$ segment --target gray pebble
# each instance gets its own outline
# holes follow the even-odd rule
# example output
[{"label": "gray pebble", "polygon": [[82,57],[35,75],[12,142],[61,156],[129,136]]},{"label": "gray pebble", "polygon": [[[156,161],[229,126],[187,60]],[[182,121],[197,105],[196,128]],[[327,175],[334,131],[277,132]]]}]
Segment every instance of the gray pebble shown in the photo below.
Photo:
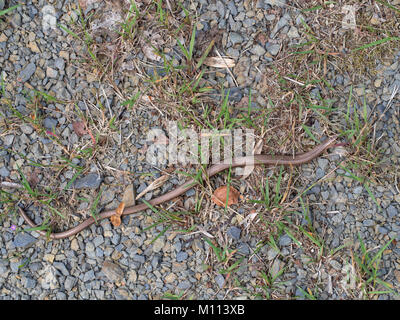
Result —
[{"label": "gray pebble", "polygon": [[389,218],[393,218],[398,215],[398,212],[396,208],[392,205],[391,205],[387,208],[387,212],[389,216]]},{"label": "gray pebble", "polygon": [[74,187],[77,189],[89,188],[92,189],[97,189],[102,181],[102,177],[99,175],[95,173],[90,173],[84,177],[76,180],[74,184]]},{"label": "gray pebble", "polygon": [[259,0],[257,3],[257,8],[264,9],[270,9],[270,6],[277,6],[283,8],[286,6],[286,0]]},{"label": "gray pebble", "polygon": [[379,226],[378,228],[378,232],[382,234],[387,234],[388,232],[388,231],[385,227]]},{"label": "gray pebble", "polygon": [[292,240],[289,236],[285,234],[285,235],[282,236],[279,240],[279,245],[282,246],[287,246],[291,244]]},{"label": "gray pebble", "polygon": [[231,32],[229,35],[229,38],[232,44],[232,46],[233,46],[238,43],[242,43],[243,39],[243,38],[240,34],[235,32]]},{"label": "gray pebble", "polygon": [[61,71],[65,69],[65,62],[63,58],[59,58],[55,59],[55,61],[54,66]]},{"label": "gray pebble", "polygon": [[222,289],[224,285],[225,281],[224,277],[220,274],[218,274],[214,279],[218,286],[218,287]]},{"label": "gray pebble", "polygon": [[5,146],[9,146],[13,143],[14,139],[14,135],[5,135],[3,139]]},{"label": "gray pebble", "polygon": [[59,262],[55,262],[54,261],[53,266],[57,269],[65,276],[69,276],[70,274],[68,270],[64,264],[65,263]]},{"label": "gray pebble", "polygon": [[181,262],[187,259],[188,258],[188,254],[186,252],[182,251],[181,251],[177,253],[176,258],[177,262]]},{"label": "gray pebble", "polygon": [[4,177],[8,177],[10,175],[10,171],[5,167],[1,167],[0,170],[0,176]]},{"label": "gray pebble", "polygon": [[240,238],[241,233],[241,229],[237,227],[233,226],[229,228],[227,232],[228,236],[229,236],[233,239],[235,240],[239,240]]},{"label": "gray pebble", "polygon": [[35,63],[31,62],[20,72],[19,77],[21,82],[25,82],[28,81],[35,72],[36,71],[36,67]]},{"label": "gray pebble", "polygon": [[28,135],[33,133],[33,129],[30,125],[24,124],[23,123],[20,127],[20,128],[23,133]]},{"label": "gray pebble", "polygon": [[195,195],[196,193],[195,189],[193,188],[191,189],[189,189],[188,192],[187,190],[185,194],[187,197],[191,197]]},{"label": "gray pebble", "polygon": [[85,282],[93,280],[96,278],[95,275],[94,271],[92,270],[87,271],[84,275],[83,280]]},{"label": "gray pebble", "polygon": [[368,227],[374,226],[375,225],[375,221],[371,219],[367,219],[363,221],[363,226]]},{"label": "gray pebble", "polygon": [[239,253],[243,254],[244,255],[248,255],[250,254],[250,250],[249,246],[245,243],[240,243],[237,248]]},{"label": "gray pebble", "polygon": [[31,289],[35,288],[36,286],[36,282],[37,284],[36,280],[35,280],[30,277],[28,277],[24,276],[21,280],[21,282],[24,287],[24,288]]},{"label": "gray pebble", "polygon": [[191,287],[191,283],[187,280],[183,280],[185,281],[180,282],[177,287],[179,288],[177,289],[184,290],[189,289]]},{"label": "gray pebble", "polygon": [[52,130],[56,128],[58,122],[57,120],[53,118],[47,117],[46,119],[45,117],[43,124],[46,129]]},{"label": "gray pebble", "polygon": [[280,45],[279,44],[275,44],[271,43],[268,42],[266,45],[266,49],[272,56],[276,56],[278,53],[280,49]]},{"label": "gray pebble", "polygon": [[26,248],[34,244],[34,243],[38,240],[29,234],[24,232],[20,232],[22,233],[17,233],[13,242],[16,248]]},{"label": "gray pebble", "polygon": [[72,290],[72,289],[75,285],[77,281],[77,279],[76,278],[71,276],[67,276],[64,282],[64,284],[65,290],[69,291]]}]

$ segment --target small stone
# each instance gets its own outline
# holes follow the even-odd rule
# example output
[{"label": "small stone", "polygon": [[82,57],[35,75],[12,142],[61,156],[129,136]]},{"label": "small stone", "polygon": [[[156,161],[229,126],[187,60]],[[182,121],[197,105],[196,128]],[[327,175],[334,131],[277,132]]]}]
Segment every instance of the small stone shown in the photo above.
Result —
[{"label": "small stone", "polygon": [[176,275],[173,273],[171,273],[167,275],[164,279],[165,282],[168,283],[173,283],[176,279]]},{"label": "small stone", "polygon": [[250,250],[249,246],[245,243],[240,243],[238,247],[237,248],[239,253],[245,255],[246,255],[250,254]]},{"label": "small stone", "polygon": [[13,242],[15,247],[20,248],[26,248],[34,244],[34,243],[38,240],[29,234],[24,232],[17,234]]},{"label": "small stone", "polygon": [[78,241],[75,237],[71,242],[71,249],[75,251],[78,251],[80,248],[78,242]]},{"label": "small stone", "polygon": [[286,6],[286,0],[259,0],[256,6],[257,8],[264,9],[270,9],[269,5],[270,6],[277,6],[283,8]]},{"label": "small stone", "polygon": [[276,259],[273,263],[270,271],[271,275],[273,278],[277,277],[278,274],[281,269],[280,265],[281,265],[282,262],[278,259]]},{"label": "small stone", "polygon": [[368,227],[374,226],[375,225],[375,221],[371,219],[367,219],[363,221],[363,226]]},{"label": "small stone", "polygon": [[69,52],[67,51],[63,51],[63,50],[59,52],[59,56],[67,61],[69,61]]},{"label": "small stone", "polygon": [[258,45],[253,46],[252,50],[251,48],[251,53],[258,56],[262,56],[264,55],[266,51],[262,46],[257,44]]},{"label": "small stone", "polygon": [[187,280],[183,280],[185,281],[180,282],[177,287],[179,288],[177,289],[184,290],[189,289],[191,287],[191,283]]},{"label": "small stone", "polygon": [[278,44],[267,43],[266,46],[267,51],[273,56],[276,56],[278,53],[280,49],[280,45]]},{"label": "small stone", "polygon": [[77,281],[78,280],[74,277],[69,276],[65,278],[64,285],[65,290],[69,291],[72,290],[72,289],[75,285]]},{"label": "small stone", "polygon": [[374,86],[377,88],[379,88],[380,87],[382,83],[382,79],[376,79],[374,82]]},{"label": "small stone", "polygon": [[187,259],[188,258],[188,254],[185,252],[182,251],[178,252],[176,256],[176,260],[179,262],[181,262]]},{"label": "small stone", "polygon": [[20,127],[21,131],[25,134],[28,135],[33,133],[33,129],[30,125],[24,124],[23,123]]},{"label": "small stone", "polygon": [[55,255],[53,254],[45,254],[43,258],[44,260],[50,263],[53,263],[55,258]]},{"label": "small stone", "polygon": [[214,278],[215,280],[215,281],[220,289],[222,289],[224,285],[225,281],[225,278],[220,274],[219,274]]},{"label": "small stone", "polygon": [[50,78],[57,78],[58,74],[58,73],[59,72],[54,69],[50,67],[47,67],[46,70],[46,76]]},{"label": "small stone", "polygon": [[231,32],[229,35],[229,38],[232,44],[232,46],[233,46],[238,43],[241,43],[243,41],[243,37],[239,34],[235,32]]},{"label": "small stone", "polygon": [[23,277],[21,280],[22,285],[26,288],[28,289],[32,289],[35,288],[36,284],[36,280],[33,279],[29,277]]},{"label": "small stone", "polygon": [[92,270],[87,271],[84,275],[83,280],[85,282],[93,280],[96,278],[95,275],[94,271]]},{"label": "small stone", "polygon": [[54,262],[53,265],[56,269],[60,271],[64,276],[69,276],[69,272],[64,263],[60,262]]},{"label": "small stone", "polygon": [[336,271],[340,271],[342,270],[342,266],[339,262],[335,260],[331,260],[329,263]]},{"label": "small stone", "polygon": [[27,45],[30,50],[35,53],[41,53],[41,52],[38,46],[37,45],[36,41],[31,41],[31,43],[30,41],[28,45]]},{"label": "small stone", "polygon": [[288,32],[287,34],[289,38],[296,38],[300,37],[300,36],[296,27],[292,26]]},{"label": "small stone", "polygon": [[74,187],[77,189],[85,189],[83,188],[97,189],[102,181],[102,177],[99,175],[95,173],[89,173],[89,174],[82,178],[76,180],[74,184]]},{"label": "small stone", "polygon": [[4,177],[8,177],[10,175],[10,171],[5,167],[1,167],[3,168],[0,168],[0,176]]},{"label": "small stone", "polygon": [[5,145],[8,146],[9,146],[13,143],[14,139],[14,135],[6,135],[5,137],[4,135],[4,140],[3,140]]},{"label": "small stone", "polygon": [[102,271],[108,279],[114,282],[122,280],[124,276],[124,271],[116,264],[109,261],[105,261],[103,264]]},{"label": "small stone", "polygon": [[36,67],[35,63],[31,62],[21,71],[19,75],[19,79],[17,79],[21,82],[27,82],[35,72],[36,71]]},{"label": "small stone", "polygon": [[154,241],[152,251],[153,249],[153,252],[157,253],[161,251],[164,246],[164,239],[162,237],[158,238],[158,239]]},{"label": "small stone", "polygon": [[54,67],[56,67],[58,70],[63,71],[65,68],[65,62],[63,58],[57,58],[56,60],[55,58]]},{"label": "small stone", "polygon": [[57,120],[53,118],[47,117],[46,119],[45,117],[43,124],[45,128],[51,130],[51,131],[56,128],[58,122]]},{"label": "small stone", "polygon": [[355,188],[354,187],[353,193],[356,194],[361,194],[363,190],[363,186],[359,186]]},{"label": "small stone", "polygon": [[241,233],[241,229],[237,227],[233,226],[229,228],[227,232],[228,236],[229,236],[233,239],[235,240],[239,240],[240,238]]},{"label": "small stone", "polygon": [[128,281],[135,282],[136,282],[137,278],[137,274],[135,270],[130,270],[128,273]]},{"label": "small stone", "polygon": [[279,240],[279,245],[282,246],[287,246],[291,244],[292,240],[289,236],[285,234],[285,235],[282,236]]},{"label": "small stone", "polygon": [[398,212],[396,208],[392,205],[391,205],[387,208],[387,212],[389,216],[389,218],[393,218],[398,215]]},{"label": "small stone", "polygon": [[51,265],[47,265],[42,271],[44,276],[43,277],[41,280],[41,285],[43,289],[49,289],[53,290],[59,287],[59,286],[56,274],[58,274],[57,273],[56,269],[52,266]]}]

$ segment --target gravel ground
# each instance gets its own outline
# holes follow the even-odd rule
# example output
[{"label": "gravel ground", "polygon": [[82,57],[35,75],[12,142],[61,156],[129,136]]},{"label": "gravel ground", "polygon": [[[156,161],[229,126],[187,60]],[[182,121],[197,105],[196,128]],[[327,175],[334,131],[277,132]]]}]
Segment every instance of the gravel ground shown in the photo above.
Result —
[{"label": "gravel ground", "polygon": [[[347,279],[353,272],[350,253],[330,255],[320,263],[311,263],[309,258],[318,254],[297,245],[290,235],[283,233],[278,240],[277,249],[267,245],[259,246],[260,238],[240,224],[234,213],[227,217],[214,207],[208,211],[209,219],[199,227],[237,251],[243,259],[233,278],[221,273],[210,257],[211,248],[203,233],[184,234],[170,230],[158,236],[165,226],[147,228],[157,221],[150,209],[142,214],[123,218],[121,227],[115,229],[107,219],[71,238],[48,242],[35,231],[23,233],[12,230],[12,225],[25,226],[22,218],[15,214],[10,214],[2,220],[0,228],[0,299],[160,299],[168,293],[196,299],[255,299],[261,294],[259,270],[267,270],[280,281],[269,291],[273,298],[304,298],[307,288],[319,288],[317,299],[352,299],[351,291],[357,286]],[[302,173],[297,183],[301,186],[309,186],[319,179],[325,178],[307,192],[310,214],[315,231],[324,239],[329,251],[344,245],[355,250],[359,248],[358,233],[368,249],[382,248],[390,239],[396,239],[384,252],[379,277],[400,291],[400,195],[396,169],[400,158],[399,95],[395,95],[390,108],[383,114],[395,87],[400,85],[400,52],[390,60],[378,62],[376,77],[354,84],[351,77],[328,68],[327,77],[330,84],[341,94],[333,106],[346,109],[350,89],[361,102],[365,94],[368,109],[383,118],[377,122],[375,136],[379,138],[377,147],[383,149],[388,162],[374,184],[369,184],[370,192],[340,168],[334,170],[340,157],[334,152],[302,167]],[[85,49],[80,42],[58,28],[45,30],[44,16],[51,15],[59,24],[77,18],[72,9],[77,6],[74,1],[28,1],[9,15],[10,19],[0,24],[0,71],[3,75],[5,95],[22,115],[27,115],[28,94],[33,89],[52,94],[59,100],[77,102],[76,107],[94,117],[100,114],[100,104],[113,115],[121,108],[121,101],[111,86],[98,82],[96,76],[77,66],[80,55]],[[234,93],[239,102],[248,87],[252,87],[256,106],[266,106],[263,77],[259,71],[275,60],[281,50],[283,40],[293,44],[300,39],[301,13],[283,1],[227,1],[197,0],[186,4],[189,9],[198,12],[198,31],[209,31],[215,26],[224,30],[221,42],[223,53],[236,59],[233,75],[223,74],[225,87],[240,87]],[[126,112],[119,131],[111,130],[104,134],[107,150],[93,158],[72,160],[73,164],[88,167],[88,172],[76,179],[73,186],[86,201],[60,199],[66,210],[77,208],[79,214],[67,216],[72,224],[87,216],[91,204],[102,187],[99,207],[107,209],[117,208],[126,185],[133,184],[137,194],[144,190],[154,178],[161,177],[160,171],[147,163],[142,151],[146,145],[146,134],[150,128],[165,128],[162,116],[156,110],[140,107],[134,112]],[[32,179],[37,178],[39,185],[48,183],[51,171],[45,168],[37,170],[22,157],[46,164],[59,160],[68,146],[92,140],[90,136],[79,137],[73,127],[74,105],[51,101],[42,110],[43,126],[58,137],[60,144],[56,144],[52,138],[39,135],[32,124],[26,123],[8,128],[0,125],[0,181],[19,182],[18,166]],[[49,186],[64,189],[74,176],[73,169],[64,169]],[[164,193],[183,181],[184,175],[171,178],[161,189],[144,194],[147,200]],[[116,86],[131,93],[141,78],[132,75],[116,79]],[[197,193],[193,188],[182,198],[187,207]],[[0,118],[12,117],[12,112],[4,104],[0,109]],[[33,205],[28,209],[37,224],[44,221],[33,214],[40,209]],[[397,294],[379,294],[379,299],[398,299]],[[152,177],[144,175],[125,175],[124,172],[153,173]],[[293,222],[300,225],[308,222],[293,216]],[[254,41],[260,30],[268,37]],[[222,221],[219,230],[215,228],[215,221]],[[381,207],[380,211],[373,200],[372,193]],[[238,182],[238,188],[245,186],[245,182]],[[210,74],[210,81],[218,77]],[[14,1],[5,1],[7,7]],[[319,92],[317,87],[314,92],[317,97]],[[0,210],[6,207],[0,202]],[[214,180],[217,184],[223,177]],[[23,199],[25,205],[31,204]]]}]

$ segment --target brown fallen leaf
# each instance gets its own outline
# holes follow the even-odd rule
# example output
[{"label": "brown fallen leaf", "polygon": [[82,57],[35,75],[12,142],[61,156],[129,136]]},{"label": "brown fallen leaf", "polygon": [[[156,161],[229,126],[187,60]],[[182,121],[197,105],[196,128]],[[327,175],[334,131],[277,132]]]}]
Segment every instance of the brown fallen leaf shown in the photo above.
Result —
[{"label": "brown fallen leaf", "polygon": [[164,175],[158,178],[154,181],[137,196],[136,199],[137,200],[142,197],[142,196],[148,192],[158,188],[162,186],[169,178],[169,175]]},{"label": "brown fallen leaf", "polygon": [[87,132],[85,123],[82,121],[75,121],[77,122],[73,122],[72,124],[74,132],[80,137],[84,136]]},{"label": "brown fallen leaf", "polygon": [[120,226],[121,222],[121,216],[125,207],[125,203],[122,201],[119,205],[117,209],[116,208],[115,213],[114,215],[110,217],[110,220],[114,227],[116,227]]},{"label": "brown fallen leaf", "polygon": [[[234,204],[237,204],[240,197],[241,197],[239,191],[238,191],[230,185],[229,190],[229,195],[227,186],[221,186],[215,190],[211,198],[214,203],[220,206],[225,207],[225,205],[230,206]],[[228,197],[228,202],[227,200]]]},{"label": "brown fallen leaf", "polygon": [[235,61],[234,59],[219,57],[209,57],[204,60],[204,64],[211,67],[220,68],[233,68],[235,65]]}]

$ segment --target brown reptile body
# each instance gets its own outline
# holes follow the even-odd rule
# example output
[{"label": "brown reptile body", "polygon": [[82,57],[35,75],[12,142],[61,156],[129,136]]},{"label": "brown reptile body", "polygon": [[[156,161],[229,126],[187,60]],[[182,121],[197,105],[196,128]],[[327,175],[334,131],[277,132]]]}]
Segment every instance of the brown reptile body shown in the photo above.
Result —
[{"label": "brown reptile body", "polygon": [[[336,137],[328,139],[324,142],[308,152],[296,155],[295,157],[284,155],[279,155],[275,156],[269,155],[258,155],[234,158],[230,164],[220,162],[209,167],[206,173],[206,177],[211,177],[224,170],[230,168],[241,167],[247,165],[300,165],[309,162],[317,157],[334,144]],[[196,180],[192,179],[175,188],[175,189],[148,202],[153,206],[155,206],[173,199],[184,193],[199,183]],[[52,233],[49,235],[50,239],[61,239],[70,237],[80,232],[95,222],[94,218],[90,217],[78,225],[65,231],[57,233]],[[122,215],[128,215],[140,212],[149,208],[145,203],[124,208]],[[115,214],[115,210],[108,210],[100,213],[96,218],[99,221],[110,217]],[[21,215],[27,223],[29,225],[34,228],[38,226],[28,217],[23,209],[19,208]],[[36,231],[41,235],[46,236],[46,232],[42,230]]]}]

